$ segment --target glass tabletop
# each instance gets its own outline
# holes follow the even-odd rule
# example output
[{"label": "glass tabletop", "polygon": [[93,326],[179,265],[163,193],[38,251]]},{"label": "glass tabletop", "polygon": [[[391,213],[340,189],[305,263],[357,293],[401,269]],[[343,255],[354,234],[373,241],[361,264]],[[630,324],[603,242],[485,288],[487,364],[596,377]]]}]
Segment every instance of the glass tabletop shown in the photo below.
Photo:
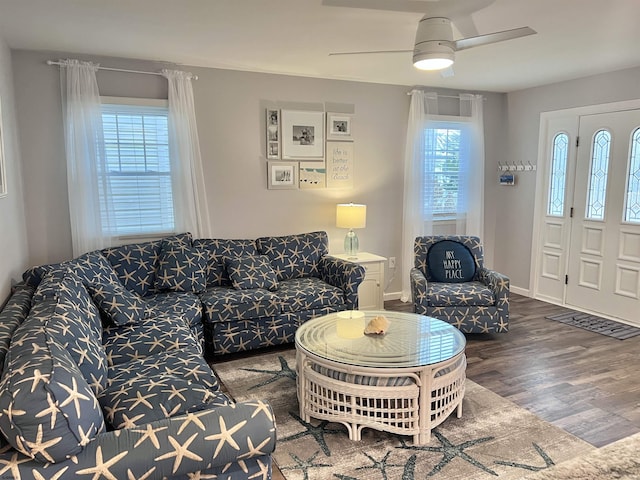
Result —
[{"label": "glass tabletop", "polygon": [[[389,368],[410,367],[418,367],[438,363],[454,357],[464,350],[466,342],[464,335],[456,328],[443,321],[416,314],[391,311],[344,311],[323,316],[308,321],[298,328],[295,338],[296,347],[328,360],[356,366]],[[386,334],[364,334],[364,329],[368,322],[376,316],[384,316],[390,322]]]}]

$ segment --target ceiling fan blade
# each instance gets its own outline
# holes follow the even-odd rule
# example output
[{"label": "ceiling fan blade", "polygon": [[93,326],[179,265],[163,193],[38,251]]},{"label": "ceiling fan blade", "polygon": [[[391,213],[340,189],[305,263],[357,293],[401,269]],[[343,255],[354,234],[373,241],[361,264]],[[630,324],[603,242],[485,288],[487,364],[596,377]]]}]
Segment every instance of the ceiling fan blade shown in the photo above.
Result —
[{"label": "ceiling fan blade", "polygon": [[422,13],[429,9],[432,4],[437,3],[432,0],[396,0],[392,2],[388,0],[322,0],[322,5],[331,6],[367,9],[393,11],[398,11]]},{"label": "ceiling fan blade", "polygon": [[504,31],[467,38],[454,41],[454,47],[456,51],[472,48],[479,46],[495,43],[518,38],[538,33],[529,27],[519,27],[521,28],[512,29]]},{"label": "ceiling fan blade", "polygon": [[413,12],[427,14],[431,16],[438,16],[455,17],[459,15],[469,15],[474,12],[484,8],[496,0],[322,0],[322,5],[331,6],[379,10],[394,11]]},{"label": "ceiling fan blade", "polygon": [[328,56],[354,55],[367,54],[376,54],[399,53],[412,53],[414,50],[385,50],[383,51],[365,51],[343,52],[330,52]]}]

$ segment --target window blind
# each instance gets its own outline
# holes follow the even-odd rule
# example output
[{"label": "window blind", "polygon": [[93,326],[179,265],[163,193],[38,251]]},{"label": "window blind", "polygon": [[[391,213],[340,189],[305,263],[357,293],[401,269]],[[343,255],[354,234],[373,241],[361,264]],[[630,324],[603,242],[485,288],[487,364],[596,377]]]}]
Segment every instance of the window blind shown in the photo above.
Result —
[{"label": "window blind", "polygon": [[174,228],[174,216],[171,171],[168,140],[168,111],[166,107],[132,105],[102,104],[103,131],[106,157],[106,171],[101,173],[107,178],[102,184],[107,185],[107,191],[101,193],[101,204],[106,215],[107,194],[111,203],[113,235],[120,236],[172,232]]},{"label": "window blind", "polygon": [[431,193],[425,196],[426,203],[425,208],[435,216],[444,218],[455,217],[458,209],[458,196],[460,181],[460,161],[462,134],[462,129],[444,126],[442,128],[438,127],[425,129],[425,165],[424,190]]}]

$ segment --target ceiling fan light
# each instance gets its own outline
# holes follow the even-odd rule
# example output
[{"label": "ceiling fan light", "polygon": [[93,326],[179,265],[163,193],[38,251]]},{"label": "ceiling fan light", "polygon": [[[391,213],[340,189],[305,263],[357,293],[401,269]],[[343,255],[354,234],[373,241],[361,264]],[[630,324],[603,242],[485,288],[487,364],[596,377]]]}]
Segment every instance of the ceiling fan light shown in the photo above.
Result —
[{"label": "ceiling fan light", "polygon": [[431,58],[414,59],[414,67],[421,70],[432,71],[437,70],[441,70],[450,67],[454,63],[452,58],[445,58],[440,55],[432,55]]}]

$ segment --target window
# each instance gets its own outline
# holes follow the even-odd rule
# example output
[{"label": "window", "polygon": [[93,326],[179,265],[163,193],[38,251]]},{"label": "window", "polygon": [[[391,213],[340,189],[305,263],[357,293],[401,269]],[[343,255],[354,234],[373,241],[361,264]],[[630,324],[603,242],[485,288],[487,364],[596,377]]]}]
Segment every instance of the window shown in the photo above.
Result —
[{"label": "window", "polygon": [[591,168],[589,181],[588,196],[588,200],[586,212],[586,218],[592,220],[604,220],[605,210],[605,204],[608,174],[609,159],[611,140],[611,134],[606,130],[600,130],[593,136],[592,149]]},{"label": "window", "polygon": [[427,212],[431,212],[434,218],[443,220],[459,218],[467,212],[460,212],[460,206],[466,204],[464,200],[463,178],[465,171],[465,160],[468,156],[468,125],[462,122],[434,122],[425,131],[425,176],[424,180],[425,196],[425,207]]},{"label": "window", "polygon": [[551,174],[549,188],[549,193],[547,215],[560,217],[564,216],[565,195],[566,181],[566,173],[569,139],[566,133],[559,133],[554,137],[553,144]]},{"label": "window", "polygon": [[129,99],[103,99],[102,109],[103,131],[105,143],[106,169],[100,182],[104,186],[101,193],[101,206],[103,215],[107,215],[107,210],[112,212],[110,223],[113,236],[162,234],[174,231],[174,216],[171,171],[168,140],[168,109],[164,101],[160,107],[156,102],[146,102],[142,104],[118,103]]},{"label": "window", "polygon": [[627,189],[625,203],[625,222],[640,223],[640,127],[634,131],[632,136],[631,149],[627,182]]}]

